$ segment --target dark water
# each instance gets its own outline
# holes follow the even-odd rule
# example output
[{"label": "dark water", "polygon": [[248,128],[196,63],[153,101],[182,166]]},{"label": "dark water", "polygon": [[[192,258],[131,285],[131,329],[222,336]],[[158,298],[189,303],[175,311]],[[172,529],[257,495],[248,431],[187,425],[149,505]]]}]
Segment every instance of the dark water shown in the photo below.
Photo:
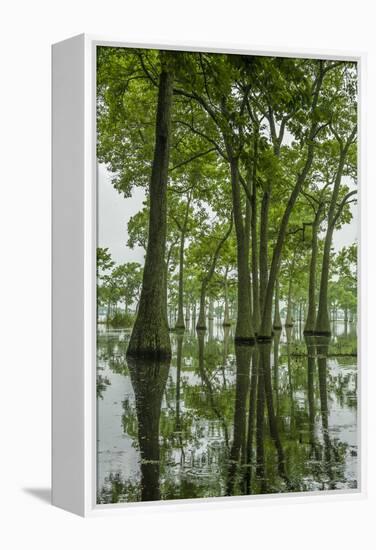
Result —
[{"label": "dark water", "polygon": [[[232,495],[349,489],[357,489],[357,393],[356,340],[354,329],[337,323],[331,339],[302,339],[299,328],[276,334],[273,344],[260,344],[256,347],[234,346],[231,330],[212,325],[206,333],[197,334],[191,329],[182,334],[171,334],[173,353],[171,364],[126,361],[128,332],[98,330],[97,478],[97,503],[127,502],[145,500],[199,498]],[[270,366],[272,385],[269,389],[260,381]],[[270,421],[271,402],[276,417]]]}]

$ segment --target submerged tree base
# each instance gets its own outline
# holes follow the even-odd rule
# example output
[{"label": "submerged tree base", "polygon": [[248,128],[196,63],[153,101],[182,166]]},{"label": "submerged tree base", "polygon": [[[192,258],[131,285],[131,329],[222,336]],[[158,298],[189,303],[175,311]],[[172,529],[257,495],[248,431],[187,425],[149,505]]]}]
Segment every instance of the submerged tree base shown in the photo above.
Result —
[{"label": "submerged tree base", "polygon": [[267,343],[271,342],[273,338],[273,334],[269,336],[263,335],[257,335],[257,342],[262,343]]},{"label": "submerged tree base", "polygon": [[147,335],[145,330],[142,334],[138,333],[139,339],[133,334],[127,350],[127,357],[157,360],[168,360],[172,357],[170,340],[168,330],[160,337],[151,333],[149,338]]},{"label": "submerged tree base", "polygon": [[332,332],[329,330],[315,330],[314,332],[313,330],[313,335],[316,336],[331,337]]},{"label": "submerged tree base", "polygon": [[128,348],[126,356],[137,359],[159,360],[160,361],[167,360],[171,359],[172,353],[171,355],[171,350],[167,349],[142,348],[133,349]]},{"label": "submerged tree base", "polygon": [[255,345],[256,341],[256,338],[254,337],[245,337],[235,336],[234,340],[237,345]]}]

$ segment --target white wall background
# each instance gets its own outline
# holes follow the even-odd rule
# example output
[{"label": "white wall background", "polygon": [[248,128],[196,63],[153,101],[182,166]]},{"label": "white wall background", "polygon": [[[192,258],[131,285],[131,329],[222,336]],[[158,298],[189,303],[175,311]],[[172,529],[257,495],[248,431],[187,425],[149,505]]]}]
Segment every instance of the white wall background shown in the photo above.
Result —
[{"label": "white wall background", "polygon": [[[374,549],[376,544],[375,364],[373,348],[368,348],[368,426],[369,440],[368,499],[356,502],[342,501],[242,507],[220,507],[208,510],[170,512],[163,508],[157,512],[144,510],[114,517],[84,520],[52,507],[47,502],[50,471],[50,44],[75,34],[85,32],[122,38],[127,41],[211,40],[256,46],[358,50],[368,52],[367,150],[369,159],[367,188],[368,232],[367,257],[369,286],[366,299],[369,313],[375,305],[375,237],[374,206],[376,202],[375,141],[376,61],[375,16],[372,12],[373,0],[317,0],[313,1],[295,0],[190,0],[183,3],[176,0],[49,0],[9,0],[2,3],[0,18],[0,150],[1,154],[0,245],[1,262],[0,277],[0,362],[1,374],[0,399],[0,473],[0,543],[3,548],[73,549],[78,548],[99,549],[115,547],[188,549],[252,547],[298,549]],[[368,331],[372,342],[375,323],[370,318]]]}]

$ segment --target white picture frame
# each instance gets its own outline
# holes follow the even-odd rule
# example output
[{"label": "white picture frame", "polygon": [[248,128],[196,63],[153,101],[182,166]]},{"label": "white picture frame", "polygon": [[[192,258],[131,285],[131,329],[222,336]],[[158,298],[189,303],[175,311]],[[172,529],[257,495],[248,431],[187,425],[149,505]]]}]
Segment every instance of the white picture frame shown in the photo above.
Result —
[{"label": "white picture frame", "polygon": [[[365,160],[363,143],[365,134],[365,53],[304,50],[297,51],[254,48],[250,45],[235,48],[228,44],[192,43],[136,44],[105,37],[97,37],[83,34],[53,45],[52,52],[52,253],[52,504],[82,516],[116,513],[142,506],[155,507],[165,506],[178,507],[215,506],[222,502],[229,506],[244,506],[266,504],[271,499],[279,503],[302,500],[365,498],[366,492],[366,443],[364,438],[366,417],[365,389],[366,379],[364,354],[365,344],[365,271],[364,244]],[[234,53],[291,57],[305,57],[355,61],[359,68],[359,136],[358,140],[359,186],[359,261],[360,269],[358,286],[359,352],[358,416],[359,420],[358,437],[360,459],[359,486],[357,490],[329,492],[248,496],[145,503],[96,505],[96,235],[96,100],[95,87],[96,47],[100,45]]]}]

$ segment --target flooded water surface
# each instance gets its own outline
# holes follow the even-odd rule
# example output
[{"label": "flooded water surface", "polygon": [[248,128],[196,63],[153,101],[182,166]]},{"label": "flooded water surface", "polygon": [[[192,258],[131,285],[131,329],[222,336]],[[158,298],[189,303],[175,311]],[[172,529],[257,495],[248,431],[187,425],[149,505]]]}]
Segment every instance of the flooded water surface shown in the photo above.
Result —
[{"label": "flooded water surface", "polygon": [[[208,331],[199,333],[192,329],[179,333],[171,333],[173,356],[171,362],[161,363],[126,359],[129,331],[99,329],[97,343],[97,502],[108,503],[212,497],[234,495],[356,489],[358,481],[356,336],[350,327],[336,326],[331,338],[303,337],[296,328],[275,332],[273,342],[247,346],[235,346],[232,329],[213,324]],[[269,372],[272,385],[264,384]]]}]

